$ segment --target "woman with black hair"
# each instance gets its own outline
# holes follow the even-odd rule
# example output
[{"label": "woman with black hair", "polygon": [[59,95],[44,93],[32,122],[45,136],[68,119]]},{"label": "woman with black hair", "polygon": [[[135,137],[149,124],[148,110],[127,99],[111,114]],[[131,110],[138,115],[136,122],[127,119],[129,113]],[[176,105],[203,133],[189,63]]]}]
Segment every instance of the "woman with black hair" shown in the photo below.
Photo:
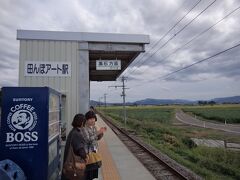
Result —
[{"label": "woman with black hair", "polygon": [[[85,150],[87,153],[96,152],[98,151],[98,143],[97,141],[101,139],[103,137],[103,133],[106,131],[106,127],[103,127],[98,130],[97,129],[95,125],[95,123],[97,119],[96,114],[92,111],[88,111],[85,115],[86,121],[84,129],[85,146]],[[87,165],[86,170],[86,180],[91,180],[95,178],[98,178],[98,167],[90,167],[90,169]]]},{"label": "woman with black hair", "polygon": [[[73,151],[75,155],[80,156],[86,163],[87,161],[87,155],[85,151],[85,141],[83,135],[83,128],[85,121],[85,116],[82,114],[76,114],[72,122],[72,125],[73,127],[69,134],[67,138],[64,154],[64,158],[63,163],[64,164],[67,158],[68,152],[70,150],[70,146],[72,146]],[[62,173],[62,180],[68,180],[64,175],[64,173]],[[79,180],[85,180],[85,177],[82,177],[84,178]]]}]

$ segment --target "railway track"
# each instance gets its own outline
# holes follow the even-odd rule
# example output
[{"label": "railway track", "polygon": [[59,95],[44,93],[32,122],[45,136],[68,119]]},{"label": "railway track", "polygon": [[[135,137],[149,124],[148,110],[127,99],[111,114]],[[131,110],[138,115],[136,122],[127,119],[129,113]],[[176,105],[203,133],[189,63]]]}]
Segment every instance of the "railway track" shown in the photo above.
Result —
[{"label": "railway track", "polygon": [[195,180],[202,179],[202,178],[192,172],[174,161],[167,156],[161,153],[160,151],[145,143],[139,138],[134,134],[123,129],[118,127],[109,120],[111,118],[106,118],[104,115],[99,112],[98,113],[102,118],[115,133],[120,139],[129,149],[139,160],[152,174],[157,180],[186,180],[186,179],[190,180],[197,179]]}]

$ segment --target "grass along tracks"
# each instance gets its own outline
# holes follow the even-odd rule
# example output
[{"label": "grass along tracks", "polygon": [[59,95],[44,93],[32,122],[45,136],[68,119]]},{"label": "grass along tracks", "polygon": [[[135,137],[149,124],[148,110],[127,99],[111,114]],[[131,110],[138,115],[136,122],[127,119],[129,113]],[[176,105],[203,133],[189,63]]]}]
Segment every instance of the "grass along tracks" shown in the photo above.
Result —
[{"label": "grass along tracks", "polygon": [[[173,125],[175,121],[175,112],[176,108],[182,108],[178,106],[169,106],[163,107],[156,106],[152,107],[128,107],[127,112],[128,116],[126,128],[138,134],[144,141],[158,149],[181,164],[189,168],[206,179],[240,179],[240,153],[219,148],[212,148],[200,146],[196,147],[191,139],[192,138],[203,138],[208,139],[226,140],[229,142],[240,142],[239,136],[221,132],[221,131],[192,127],[184,125],[178,126]],[[123,127],[124,125],[122,118],[122,107],[109,107],[100,109],[108,116],[109,116],[113,119],[115,123]]]},{"label": "grass along tracks", "polygon": [[184,167],[180,165],[156,149],[149,145],[144,142],[140,139],[133,133],[124,129],[120,128],[113,123],[112,124],[112,119],[109,117],[106,118],[102,113],[98,113],[102,118],[115,133],[119,138],[128,148],[152,174],[156,179],[162,180],[166,179],[167,180],[171,179],[178,180],[182,179],[185,180],[190,180],[191,179],[198,180],[203,179]]}]

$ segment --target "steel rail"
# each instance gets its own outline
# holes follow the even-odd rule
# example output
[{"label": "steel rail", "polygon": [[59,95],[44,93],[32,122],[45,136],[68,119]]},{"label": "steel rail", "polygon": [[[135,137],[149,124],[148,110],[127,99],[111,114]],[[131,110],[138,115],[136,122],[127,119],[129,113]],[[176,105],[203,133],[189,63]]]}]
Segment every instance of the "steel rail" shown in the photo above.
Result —
[{"label": "steel rail", "polygon": [[[170,165],[159,157],[158,155],[151,150],[145,145],[134,137],[130,135],[129,134],[126,130],[122,129],[114,124],[114,123],[102,114],[101,112],[97,111],[97,112],[100,116],[114,132],[118,137],[119,135],[118,131],[119,132],[124,135],[133,142],[135,143],[148,154],[153,158],[162,164],[166,167],[167,167],[167,170],[171,172],[174,175],[180,179],[185,179],[183,180],[190,179],[202,179],[196,175],[193,177],[194,176],[189,177],[189,174],[185,175],[186,173],[185,174],[181,172],[177,169],[174,167]],[[150,169],[150,172],[154,175],[151,171]]]}]

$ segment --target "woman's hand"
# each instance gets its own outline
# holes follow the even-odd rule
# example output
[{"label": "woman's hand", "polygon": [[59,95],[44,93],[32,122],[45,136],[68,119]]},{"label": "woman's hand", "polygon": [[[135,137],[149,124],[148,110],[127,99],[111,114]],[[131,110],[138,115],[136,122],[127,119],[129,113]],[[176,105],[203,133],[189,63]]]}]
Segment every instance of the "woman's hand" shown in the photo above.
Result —
[{"label": "woman's hand", "polygon": [[97,132],[97,140],[99,140],[103,137],[104,133],[105,131],[106,133],[107,128],[105,127],[101,127]]},{"label": "woman's hand", "polygon": [[101,127],[99,131],[101,133],[103,133],[107,131],[107,127]]}]

